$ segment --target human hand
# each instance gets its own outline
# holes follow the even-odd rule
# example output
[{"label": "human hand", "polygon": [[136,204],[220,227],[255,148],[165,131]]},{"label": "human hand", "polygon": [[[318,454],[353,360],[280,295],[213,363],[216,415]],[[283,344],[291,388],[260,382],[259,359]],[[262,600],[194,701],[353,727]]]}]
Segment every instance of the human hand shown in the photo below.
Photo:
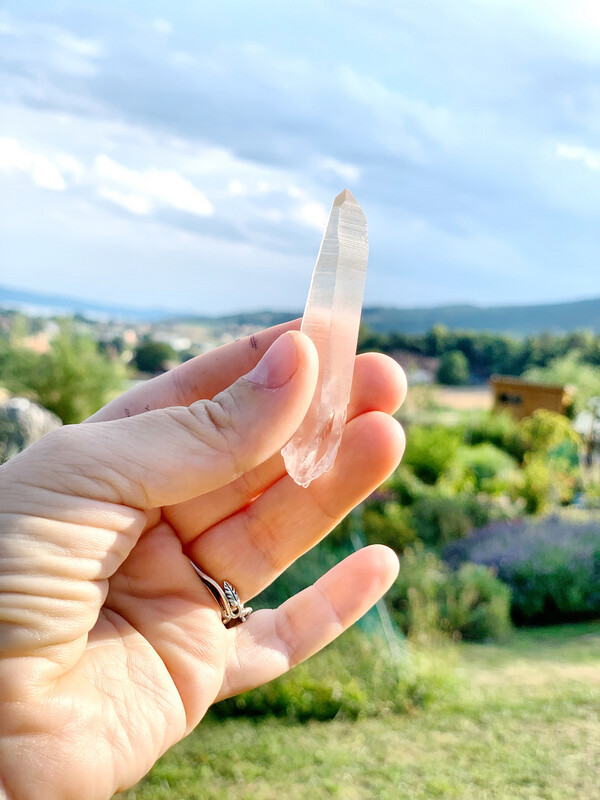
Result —
[{"label": "human hand", "polygon": [[[397,466],[403,447],[403,433],[391,416],[406,392],[402,371],[387,357],[373,354],[357,357],[347,426],[334,469],[303,490],[286,475],[279,451],[301,422],[314,390],[318,366],[312,342],[286,325],[215,350],[121,396],[85,424],[58,429],[0,468],[0,787],[11,800],[100,800],[137,782],[164,751],[194,728],[213,702],[267,682],[323,647],[363,614],[389,588],[397,572],[397,557],[385,547],[368,547],[347,558],[314,585],[276,609],[255,612],[245,624],[226,630],[215,600],[198,577],[187,556],[218,581],[229,580],[246,602],[321,538]],[[274,346],[251,374],[245,376],[275,339]]]}]

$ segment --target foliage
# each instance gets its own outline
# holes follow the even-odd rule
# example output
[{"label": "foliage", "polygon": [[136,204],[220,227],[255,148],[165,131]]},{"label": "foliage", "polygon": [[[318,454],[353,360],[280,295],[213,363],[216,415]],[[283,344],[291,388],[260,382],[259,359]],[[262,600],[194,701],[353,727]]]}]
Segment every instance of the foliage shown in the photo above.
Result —
[{"label": "foliage", "polygon": [[451,631],[458,631],[465,640],[475,641],[494,640],[500,641],[506,639],[510,631],[510,589],[498,580],[491,570],[472,564],[463,564],[459,570],[451,574],[444,600],[441,613]]},{"label": "foliage", "polygon": [[122,386],[125,375],[124,367],[120,363],[112,361],[99,352],[97,345],[88,337],[75,332],[66,323],[52,342],[51,351],[40,355],[22,347],[14,347],[5,341],[0,349],[0,383],[12,393],[28,397],[59,416],[65,424],[80,422],[103,406]]},{"label": "foliage", "polygon": [[436,376],[438,383],[446,385],[465,385],[469,383],[470,374],[469,369],[469,363],[465,355],[459,350],[452,350],[442,354]]},{"label": "foliage", "polygon": [[479,641],[504,638],[510,630],[510,590],[494,576],[490,570],[482,566],[467,565],[454,572],[432,552],[420,547],[405,550],[399,576],[390,593],[390,601],[394,610],[394,619],[406,634],[417,639],[434,636],[440,632],[456,637]]},{"label": "foliage", "polygon": [[505,411],[500,412],[490,411],[472,416],[464,432],[464,440],[466,444],[476,445],[484,443],[491,444],[507,453],[519,462],[521,462],[527,449],[527,444],[524,439],[521,427],[514,417]]},{"label": "foliage", "polygon": [[475,528],[485,525],[495,518],[504,517],[504,512],[487,497],[468,494],[453,496],[432,493],[417,500],[411,510],[411,521],[418,538],[427,546],[435,548],[465,536]]},{"label": "foliage", "polygon": [[[364,333],[359,342],[360,351],[375,349],[385,353],[401,350],[428,356],[443,357],[450,352],[461,352],[467,360],[471,374],[480,380],[486,380],[493,374],[522,375],[528,371],[538,368],[554,370],[554,375],[549,376],[550,382],[572,383],[586,392],[587,379],[592,377],[591,371],[580,377],[577,367],[569,371],[557,369],[557,365],[564,359],[578,364],[596,366],[600,364],[600,338],[588,332],[577,331],[564,335],[544,333],[519,339],[506,335],[446,328],[442,325],[436,325],[427,333],[420,334],[395,332],[383,333],[365,329]],[[532,380],[538,380],[537,374],[533,375]]]},{"label": "foliage", "polygon": [[168,362],[174,360],[177,354],[173,348],[168,343],[146,339],[136,349],[133,361],[139,371],[154,374],[166,371],[168,368]]},{"label": "foliage", "polygon": [[412,469],[417,478],[424,483],[431,485],[435,483],[449,466],[455,457],[461,440],[460,431],[441,426],[435,426],[427,427],[415,426],[410,428],[403,460],[404,464]]},{"label": "foliage", "polygon": [[523,419],[520,423],[521,434],[527,450],[548,453],[567,444],[571,445],[576,454],[580,439],[566,416],[543,409],[538,409],[530,416]]},{"label": "foliage", "polygon": [[591,397],[600,395],[600,372],[597,368],[598,360],[591,363],[585,363],[582,359],[580,351],[572,351],[560,357],[555,358],[542,367],[533,367],[525,372],[524,379],[546,384],[569,385],[575,386],[577,390],[573,400],[575,413],[585,408]]},{"label": "foliage", "polygon": [[398,502],[404,505],[411,505],[419,498],[426,494],[429,487],[418,478],[408,464],[403,460],[398,467],[386,482],[384,486]]},{"label": "foliage", "polygon": [[540,454],[530,454],[526,457],[520,483],[516,490],[525,502],[525,512],[529,515],[546,512],[551,504],[551,493],[553,485],[553,473],[545,457]]},{"label": "foliage", "polygon": [[401,552],[409,545],[414,543],[418,537],[414,528],[411,510],[394,501],[389,501],[384,503],[378,508],[365,507],[362,512],[362,531],[367,543],[379,543],[387,545],[397,552]]},{"label": "foliage", "polygon": [[490,495],[498,495],[505,491],[515,478],[518,463],[509,455],[491,443],[484,442],[473,446],[462,445],[458,448],[456,457],[447,472],[439,482],[440,488],[450,489],[454,492],[469,492],[474,493],[485,492]]},{"label": "foliage", "polygon": [[430,669],[428,662],[408,651],[408,644],[403,644],[404,655],[399,663],[394,660],[386,644],[376,637],[371,639],[356,629],[345,634],[325,651],[307,663],[301,664],[291,672],[261,687],[221,702],[213,707],[212,713],[219,718],[241,716],[253,717],[274,716],[296,721],[317,720],[323,721],[335,718],[357,719],[361,717],[378,715],[384,712],[403,712],[427,704],[452,681],[452,672],[437,665],[435,670]]},{"label": "foliage", "polygon": [[479,531],[472,536],[449,545],[444,552],[445,559],[453,565],[469,561],[491,567],[512,590],[512,609],[514,618],[520,622],[553,622],[600,614],[600,516],[596,513],[570,511],[541,518],[493,524]]}]

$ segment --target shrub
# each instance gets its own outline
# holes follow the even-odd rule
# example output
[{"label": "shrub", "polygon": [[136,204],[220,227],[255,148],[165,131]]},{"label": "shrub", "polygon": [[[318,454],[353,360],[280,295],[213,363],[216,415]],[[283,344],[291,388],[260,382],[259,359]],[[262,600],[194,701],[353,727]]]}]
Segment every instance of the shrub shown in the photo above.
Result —
[{"label": "shrub", "polygon": [[492,412],[473,416],[464,433],[464,440],[466,444],[476,445],[487,442],[507,453],[519,462],[521,462],[528,446],[524,440],[522,431],[519,425],[508,412]]},{"label": "shrub", "polygon": [[386,482],[385,488],[390,491],[401,504],[405,505],[411,505],[418,499],[427,493],[428,489],[427,485],[417,477],[411,468],[403,461]]},{"label": "shrub", "polygon": [[489,498],[479,495],[446,496],[439,494],[430,494],[419,499],[411,509],[412,524],[419,539],[427,546],[437,548],[457,539],[463,538],[475,528],[485,525],[495,518],[505,518],[506,512]]},{"label": "shrub", "polygon": [[491,570],[474,564],[465,564],[456,572],[452,573],[446,591],[442,609],[442,617],[446,619],[450,631],[459,631],[464,639],[478,641],[489,639],[504,640],[510,632],[510,618],[511,596],[510,589],[495,577]]},{"label": "shrub", "polygon": [[538,514],[546,512],[552,507],[571,503],[576,493],[580,488],[580,478],[578,470],[570,464],[569,460],[563,458],[549,459],[541,453],[532,452],[525,457],[525,463],[520,475],[513,485],[513,498],[521,497],[524,501],[526,514]]},{"label": "shrub", "polygon": [[600,614],[600,514],[570,510],[538,519],[531,519],[490,525],[470,537],[447,547],[443,555],[450,564],[456,565],[465,560],[495,568],[498,577],[512,588],[512,615],[518,623],[556,623]]},{"label": "shrub", "polygon": [[399,576],[390,594],[396,622],[408,636],[419,638],[435,636],[439,632],[475,641],[504,638],[510,630],[510,590],[495,577],[491,570],[481,566],[467,565],[454,572],[432,552],[421,547],[405,551]]},{"label": "shrub", "polygon": [[362,512],[362,532],[368,544],[377,543],[385,544],[398,552],[402,552],[407,546],[414,543],[417,538],[412,522],[412,515],[410,509],[402,506],[397,502],[384,502],[380,508],[373,508],[365,507]]},{"label": "shrub", "polygon": [[407,436],[407,444],[403,459],[403,463],[412,469],[417,478],[424,483],[430,485],[435,484],[454,459],[461,440],[461,435],[459,430],[438,426],[427,427],[413,426]]},{"label": "shrub", "polygon": [[490,495],[497,495],[507,490],[514,482],[517,469],[517,462],[509,455],[491,443],[484,442],[473,446],[462,445],[458,448],[455,460],[440,480],[438,485],[454,492],[484,492]]},{"label": "shrub", "polygon": [[517,489],[518,494],[525,500],[525,512],[531,515],[545,512],[551,504],[552,471],[545,457],[540,454],[529,454],[526,458],[522,473],[522,479]]},{"label": "shrub", "polygon": [[559,449],[564,451],[565,447],[569,445],[571,450],[574,454],[576,464],[578,447],[580,440],[568,419],[563,415],[543,409],[538,409],[531,416],[527,417],[520,422],[520,430],[527,450],[552,455],[553,451]]},{"label": "shrub", "polygon": [[325,720],[340,717],[350,719],[390,712],[400,712],[423,706],[454,684],[454,676],[448,665],[423,653],[415,653],[404,644],[404,656],[400,662],[394,661],[387,646],[378,638],[370,638],[355,629],[346,633],[324,651],[285,675],[261,687],[221,702],[213,707],[213,713],[219,717],[244,716],[276,716],[301,721],[310,719]]}]

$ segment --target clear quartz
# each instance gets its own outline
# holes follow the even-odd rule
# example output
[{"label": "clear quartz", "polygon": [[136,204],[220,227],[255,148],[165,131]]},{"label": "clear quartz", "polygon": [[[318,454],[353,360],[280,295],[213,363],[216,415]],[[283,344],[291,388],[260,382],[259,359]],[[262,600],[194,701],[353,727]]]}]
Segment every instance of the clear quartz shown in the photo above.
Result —
[{"label": "clear quartz", "polygon": [[319,359],[319,376],[312,403],[299,429],[282,450],[286,470],[296,483],[304,487],[333,467],[346,420],[361,313],[368,256],[368,246],[366,218],[351,192],[345,189],[334,200],[317,259],[302,322],[301,330],[309,336],[315,345]]}]

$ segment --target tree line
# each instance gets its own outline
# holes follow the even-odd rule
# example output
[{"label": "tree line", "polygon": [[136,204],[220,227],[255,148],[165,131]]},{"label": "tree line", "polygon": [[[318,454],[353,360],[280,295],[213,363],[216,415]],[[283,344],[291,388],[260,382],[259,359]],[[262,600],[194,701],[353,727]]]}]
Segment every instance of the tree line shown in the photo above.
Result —
[{"label": "tree line", "polygon": [[425,334],[408,334],[400,332],[380,333],[362,325],[359,340],[359,352],[374,351],[389,353],[400,350],[420,355],[443,359],[441,367],[454,361],[462,380],[445,380],[446,383],[484,382],[493,374],[501,374],[521,376],[531,370],[550,367],[561,359],[569,359],[583,365],[600,366],[600,337],[588,331],[577,331],[566,334],[546,333],[519,338],[508,335],[470,331],[450,330],[441,325],[437,325]]}]

